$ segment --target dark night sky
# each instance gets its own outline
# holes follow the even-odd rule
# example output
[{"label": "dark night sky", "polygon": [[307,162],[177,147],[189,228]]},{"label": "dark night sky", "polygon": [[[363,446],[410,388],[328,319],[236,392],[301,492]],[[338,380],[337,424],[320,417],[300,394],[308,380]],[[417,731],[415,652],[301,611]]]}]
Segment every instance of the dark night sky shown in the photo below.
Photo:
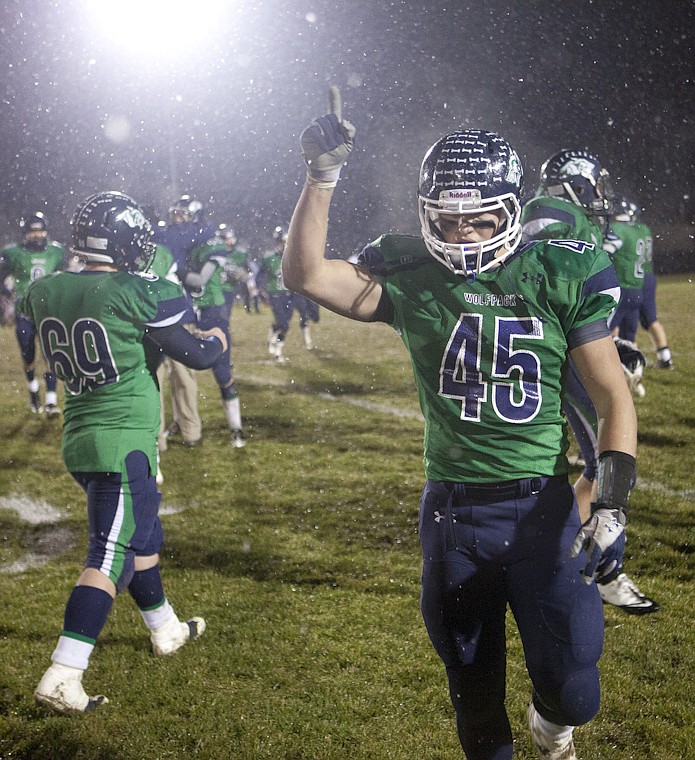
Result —
[{"label": "dark night sky", "polygon": [[[515,0],[453,0],[449,3],[312,0],[229,0],[215,5],[207,0],[163,3],[166,15],[152,18],[142,10],[154,0],[142,0],[130,10],[125,0],[71,0],[34,3],[5,0],[0,13],[0,67],[4,81],[0,129],[0,241],[17,238],[17,221],[23,212],[45,210],[56,238],[67,242],[69,217],[77,202],[98,189],[120,189],[163,214],[178,192],[191,191],[207,204],[212,222],[230,222],[251,245],[264,246],[275,223],[288,221],[304,177],[297,138],[310,119],[325,112],[329,83],[342,87],[345,116],[357,126],[357,143],[334,202],[331,241],[335,251],[346,255],[384,231],[417,232],[415,192],[420,161],[431,142],[462,125],[499,131],[518,149],[525,166],[527,196],[536,188],[541,161],[562,147],[584,147],[596,153],[610,171],[619,190],[640,200],[667,261],[693,262],[695,147],[695,3],[690,0],[595,0]],[[171,21],[184,22],[187,38],[179,40],[167,28]],[[110,18],[100,24],[95,8]]]}]

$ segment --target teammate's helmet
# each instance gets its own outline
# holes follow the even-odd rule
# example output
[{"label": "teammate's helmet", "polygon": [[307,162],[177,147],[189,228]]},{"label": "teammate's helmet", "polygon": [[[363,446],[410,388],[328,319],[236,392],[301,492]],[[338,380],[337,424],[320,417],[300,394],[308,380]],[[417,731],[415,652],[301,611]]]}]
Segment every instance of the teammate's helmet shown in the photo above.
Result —
[{"label": "teammate's helmet", "polygon": [[577,149],[564,149],[552,156],[541,166],[541,184],[537,195],[562,197],[584,208],[588,216],[606,219],[614,210],[616,197],[608,172],[601,164],[597,157],[585,150]]},{"label": "teammate's helmet", "polygon": [[278,225],[274,228],[272,236],[275,246],[276,250],[280,252],[284,251],[285,244],[287,240],[288,234],[288,228],[282,225]]},{"label": "teammate's helmet", "polygon": [[622,196],[617,199],[615,211],[613,218],[617,221],[628,222],[636,222],[641,212],[640,206],[634,201],[625,196]]},{"label": "teammate's helmet", "polygon": [[[511,255],[517,247],[521,239],[520,208],[519,200],[523,186],[523,169],[518,155],[508,142],[495,133],[474,129],[466,129],[449,134],[437,141],[428,151],[423,160],[420,172],[418,203],[421,231],[427,248],[433,257],[456,274],[470,276],[490,269]],[[500,211],[500,224],[493,238],[482,242],[453,244],[445,242],[439,224],[440,216],[471,216],[494,211]]]},{"label": "teammate's helmet", "polygon": [[22,244],[26,249],[34,251],[41,251],[46,248],[48,240],[48,226],[47,219],[41,211],[28,215],[20,220],[20,228],[22,236]]},{"label": "teammate's helmet", "polygon": [[201,220],[204,212],[203,204],[190,194],[185,194],[170,207],[169,212],[171,223],[177,223],[180,221],[192,222],[191,221],[197,222]]},{"label": "teammate's helmet", "polygon": [[227,243],[231,245],[235,245],[238,240],[237,236],[233,228],[225,223],[218,224],[216,231],[216,236]]},{"label": "teammate's helmet", "polygon": [[120,269],[134,271],[148,268],[154,255],[156,248],[151,240],[152,228],[137,202],[125,194],[115,191],[105,191],[91,196],[78,206],[71,219],[72,237],[72,251],[86,262],[112,264]]}]

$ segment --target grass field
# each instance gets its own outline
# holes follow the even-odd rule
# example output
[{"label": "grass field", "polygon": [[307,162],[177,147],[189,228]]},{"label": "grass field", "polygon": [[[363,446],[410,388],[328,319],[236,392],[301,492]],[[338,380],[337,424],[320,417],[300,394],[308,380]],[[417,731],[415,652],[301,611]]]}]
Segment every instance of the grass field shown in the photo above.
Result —
[{"label": "grass field", "polygon": [[[105,693],[111,702],[90,716],[51,716],[35,706],[31,694],[47,665],[61,628],[64,604],[81,568],[87,537],[84,496],[64,469],[60,455],[60,424],[30,415],[13,330],[0,327],[0,541],[0,758],[63,760],[133,760],[186,757],[243,760],[443,760],[461,758],[443,668],[429,643],[419,613],[418,499],[423,482],[421,455],[422,424],[404,348],[388,326],[356,324],[322,311],[313,353],[303,350],[296,321],[287,338],[288,365],[272,365],[264,347],[271,314],[255,316],[236,311],[233,320],[235,367],[250,445],[243,450],[231,450],[211,372],[200,374],[204,445],[188,450],[175,441],[162,456],[165,543],[162,565],[167,594],[181,616],[200,614],[207,618],[208,632],[169,660],[153,658],[145,628],[127,593],[116,601],[84,679],[89,694]],[[639,484],[632,497],[626,569],[662,609],[640,619],[606,607],[606,645],[601,663],[603,702],[598,718],[575,733],[579,756],[585,760],[682,760],[695,757],[693,582],[695,431],[695,284],[689,276],[660,278],[660,317],[668,331],[676,366],[675,371],[645,371],[646,398],[639,400]],[[531,690],[515,625],[509,615],[508,705],[518,759],[534,758],[523,718]],[[655,357],[643,332],[639,342],[651,362]]]}]

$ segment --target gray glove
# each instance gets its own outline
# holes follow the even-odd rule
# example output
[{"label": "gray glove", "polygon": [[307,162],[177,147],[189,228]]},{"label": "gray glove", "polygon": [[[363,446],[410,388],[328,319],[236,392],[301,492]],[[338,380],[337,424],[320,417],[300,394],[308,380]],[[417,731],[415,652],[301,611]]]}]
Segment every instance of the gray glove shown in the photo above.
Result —
[{"label": "gray glove", "polygon": [[342,109],[340,91],[334,84],[329,90],[329,103],[330,113],[317,119],[303,131],[300,137],[302,156],[307,166],[307,182],[313,186],[323,189],[335,188],[342,167],[353,147],[356,128],[347,121],[342,120]]}]

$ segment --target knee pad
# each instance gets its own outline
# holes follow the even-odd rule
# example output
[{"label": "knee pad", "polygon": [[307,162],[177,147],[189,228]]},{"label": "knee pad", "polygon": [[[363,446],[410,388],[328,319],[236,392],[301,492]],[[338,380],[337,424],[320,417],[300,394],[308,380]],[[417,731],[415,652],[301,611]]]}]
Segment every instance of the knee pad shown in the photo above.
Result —
[{"label": "knee pad", "polygon": [[600,689],[598,667],[591,667],[576,672],[568,676],[564,682],[552,693],[553,689],[544,689],[542,693],[535,691],[536,698],[534,701],[540,714],[547,720],[559,725],[579,726],[587,723],[598,713],[600,702]]}]

